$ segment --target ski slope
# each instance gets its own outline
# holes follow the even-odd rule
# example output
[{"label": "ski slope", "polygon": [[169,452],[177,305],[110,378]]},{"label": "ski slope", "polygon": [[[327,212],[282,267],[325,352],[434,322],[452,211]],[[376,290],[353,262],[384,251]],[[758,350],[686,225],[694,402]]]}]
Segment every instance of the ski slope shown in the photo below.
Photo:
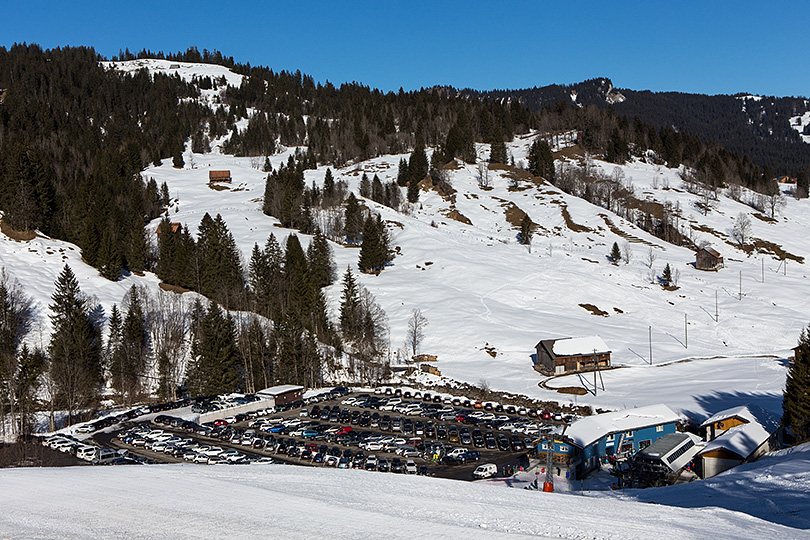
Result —
[{"label": "ski slope", "polygon": [[168,465],[162,466],[86,467],[0,470],[0,506],[0,535],[4,538],[235,538],[258,537],[262,538],[409,539],[446,538],[485,539],[536,537],[570,539],[694,539],[711,537],[719,539],[805,538],[808,531],[770,522],[743,513],[719,508],[682,508],[606,498],[510,489],[484,484],[353,470],[323,469],[278,465],[222,466]]}]

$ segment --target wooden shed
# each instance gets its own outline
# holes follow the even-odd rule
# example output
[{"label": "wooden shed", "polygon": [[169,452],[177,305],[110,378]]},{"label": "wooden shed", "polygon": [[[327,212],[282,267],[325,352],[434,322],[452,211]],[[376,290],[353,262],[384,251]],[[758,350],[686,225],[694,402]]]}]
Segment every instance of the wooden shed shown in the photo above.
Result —
[{"label": "wooden shed", "polygon": [[696,256],[695,268],[703,270],[716,270],[723,267],[723,257],[715,250],[709,247],[704,247],[696,252]]},{"label": "wooden shed", "polygon": [[441,376],[441,372],[439,369],[432,365],[427,363],[423,363],[419,365],[422,372],[431,374],[437,376]]},{"label": "wooden shed", "polygon": [[229,183],[232,181],[231,174],[229,170],[210,170],[209,173],[209,183],[224,182]]},{"label": "wooden shed", "polygon": [[[170,222],[170,229],[172,234],[179,235],[182,230],[182,224],[178,222]],[[162,232],[162,223],[160,223],[157,228],[156,232],[159,236]]]},{"label": "wooden shed", "polygon": [[541,373],[558,375],[582,371],[588,371],[600,368],[606,368],[610,366],[610,356],[611,352],[601,338],[597,336],[541,340],[536,346],[536,357],[534,368]]}]

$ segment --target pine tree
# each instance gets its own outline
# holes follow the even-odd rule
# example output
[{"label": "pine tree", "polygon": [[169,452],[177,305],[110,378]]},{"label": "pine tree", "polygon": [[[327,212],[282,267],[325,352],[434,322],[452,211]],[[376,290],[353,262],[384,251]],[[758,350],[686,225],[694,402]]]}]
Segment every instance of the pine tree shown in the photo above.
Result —
[{"label": "pine tree", "polygon": [[802,330],[797,347],[794,350],[794,361],[789,366],[787,378],[783,395],[783,409],[782,424],[793,436],[797,443],[810,439],[810,326]]},{"label": "pine tree", "polygon": [[398,167],[398,171],[397,178],[396,182],[399,186],[404,187],[408,185],[410,181],[411,175],[409,169],[407,160],[405,158],[401,158]]},{"label": "pine tree", "polygon": [[490,161],[492,163],[496,163],[507,164],[507,155],[506,146],[503,141],[496,141],[491,144]]},{"label": "pine tree", "polygon": [[371,184],[369,179],[366,173],[363,173],[360,184],[360,195],[365,198],[371,198]]},{"label": "pine tree", "polygon": [[346,236],[346,243],[353,245],[357,245],[360,241],[363,224],[362,212],[358,202],[353,193],[350,193],[346,201],[346,205],[344,215],[344,228]]},{"label": "pine tree", "polygon": [[311,278],[314,286],[319,289],[331,285],[335,278],[335,273],[333,257],[331,248],[325,236],[321,233],[320,229],[316,229],[314,237],[310,243],[307,252],[308,265]]},{"label": "pine tree", "polygon": [[123,372],[122,330],[123,324],[122,316],[116,304],[113,304],[108,325],[108,339],[105,353],[107,366],[110,373],[110,379],[112,387],[120,391],[124,385],[122,376]]},{"label": "pine tree", "polygon": [[357,338],[359,334],[360,318],[360,302],[358,286],[349,266],[343,276],[343,290],[341,299],[340,314],[339,322],[341,331],[345,340],[351,341]]},{"label": "pine tree", "polygon": [[409,203],[414,203],[418,202],[420,193],[419,181],[414,178],[412,178],[407,188],[407,192],[406,196]]},{"label": "pine tree", "polygon": [[554,181],[555,177],[555,170],[553,154],[549,145],[544,139],[536,139],[530,147],[528,159],[528,170],[533,174],[544,178],[550,181]]},{"label": "pine tree", "polygon": [[427,174],[429,169],[429,165],[423,144],[417,144],[409,159],[408,168],[410,175],[409,186],[413,181],[420,182]]},{"label": "pine tree", "polygon": [[621,251],[616,241],[612,246],[611,251],[609,257],[613,263],[617,265],[621,259]]},{"label": "pine tree", "polygon": [[382,204],[384,200],[385,196],[385,191],[382,183],[378,175],[376,173],[372,179],[371,190],[371,199],[378,203]]},{"label": "pine tree", "polygon": [[669,264],[667,263],[665,266],[661,276],[661,284],[665,287],[670,287],[672,283],[672,274],[671,269]]},{"label": "pine tree", "polygon": [[363,226],[363,237],[358,262],[358,266],[361,271],[365,273],[372,273],[380,270],[383,264],[380,258],[380,242],[379,231],[373,216],[369,215],[366,219]]},{"label": "pine tree", "polygon": [[285,249],[284,274],[285,289],[287,293],[285,314],[291,318],[291,323],[302,328],[307,326],[314,301],[314,289],[309,270],[306,256],[296,235],[292,234],[288,236]]},{"label": "pine tree", "polygon": [[57,387],[56,401],[58,406],[67,409],[70,422],[76,410],[89,406],[97,400],[103,376],[100,349],[100,331],[89,312],[86,300],[81,292],[78,281],[70,268],[67,264],[57,280],[50,308],[53,313],[50,317],[54,328],[49,345],[49,353],[51,360],[51,375]]},{"label": "pine tree", "polygon": [[127,295],[128,310],[121,329],[121,339],[122,361],[120,368],[122,385],[119,389],[125,404],[129,405],[137,398],[141,390],[142,377],[146,368],[148,351],[148,335],[145,318],[143,311],[141,295],[137,287],[133,285]]},{"label": "pine tree", "polygon": [[530,245],[533,232],[534,224],[526,213],[521,221],[520,228],[520,243],[524,245]]},{"label": "pine tree", "polygon": [[193,359],[190,363],[187,378],[187,384],[193,395],[210,395],[240,391],[244,388],[241,361],[239,356],[234,323],[230,316],[225,316],[216,304],[210,303],[200,323],[198,334],[192,346]]},{"label": "pine tree", "polygon": [[182,148],[178,147],[173,155],[173,168],[183,168],[185,164],[182,154]]}]

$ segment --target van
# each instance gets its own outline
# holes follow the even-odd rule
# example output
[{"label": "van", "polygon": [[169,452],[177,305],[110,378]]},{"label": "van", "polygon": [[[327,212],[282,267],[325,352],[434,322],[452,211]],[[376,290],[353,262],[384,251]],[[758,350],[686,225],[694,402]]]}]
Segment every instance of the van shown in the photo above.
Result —
[{"label": "van", "polygon": [[104,447],[104,448],[99,449],[96,455],[96,459],[92,462],[100,464],[105,464],[110,462],[120,457],[118,453],[115,449],[111,448]]},{"label": "van", "polygon": [[99,448],[94,446],[86,445],[78,448],[76,452],[76,456],[80,459],[91,462],[95,461],[97,457],[98,452]]},{"label": "van", "polygon": [[493,477],[497,475],[497,465],[493,463],[487,463],[478,466],[472,473],[474,479],[482,479],[489,478]]}]

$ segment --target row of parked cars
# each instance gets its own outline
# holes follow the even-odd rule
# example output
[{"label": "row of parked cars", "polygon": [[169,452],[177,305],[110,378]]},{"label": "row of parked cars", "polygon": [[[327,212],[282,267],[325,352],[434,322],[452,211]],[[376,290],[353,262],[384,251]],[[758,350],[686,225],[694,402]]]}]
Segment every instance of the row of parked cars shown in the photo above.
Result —
[{"label": "row of parked cars", "polygon": [[253,455],[243,453],[233,449],[224,449],[218,446],[207,445],[187,437],[181,437],[173,433],[157,428],[152,428],[147,425],[138,425],[126,430],[119,432],[117,436],[121,441],[134,447],[141,447],[156,453],[160,453],[191,462],[201,464],[236,464],[259,463],[273,463],[272,458],[258,458]]},{"label": "row of parked cars", "polygon": [[391,396],[390,400],[395,404],[397,399],[410,400],[426,403],[436,403],[474,409],[480,409],[484,411],[512,415],[525,416],[550,420],[562,421],[564,416],[562,413],[508,404],[504,405],[500,403],[491,401],[472,400],[468,398],[427,391],[422,391],[409,388],[385,387],[379,387],[374,390],[375,396]]},{"label": "row of parked cars", "polygon": [[71,454],[78,458],[93,464],[110,464],[114,465],[137,464],[144,462],[136,457],[130,455],[126,452],[120,452],[114,449],[86,443],[66,434],[56,434],[42,438],[42,445],[52,449]]}]

